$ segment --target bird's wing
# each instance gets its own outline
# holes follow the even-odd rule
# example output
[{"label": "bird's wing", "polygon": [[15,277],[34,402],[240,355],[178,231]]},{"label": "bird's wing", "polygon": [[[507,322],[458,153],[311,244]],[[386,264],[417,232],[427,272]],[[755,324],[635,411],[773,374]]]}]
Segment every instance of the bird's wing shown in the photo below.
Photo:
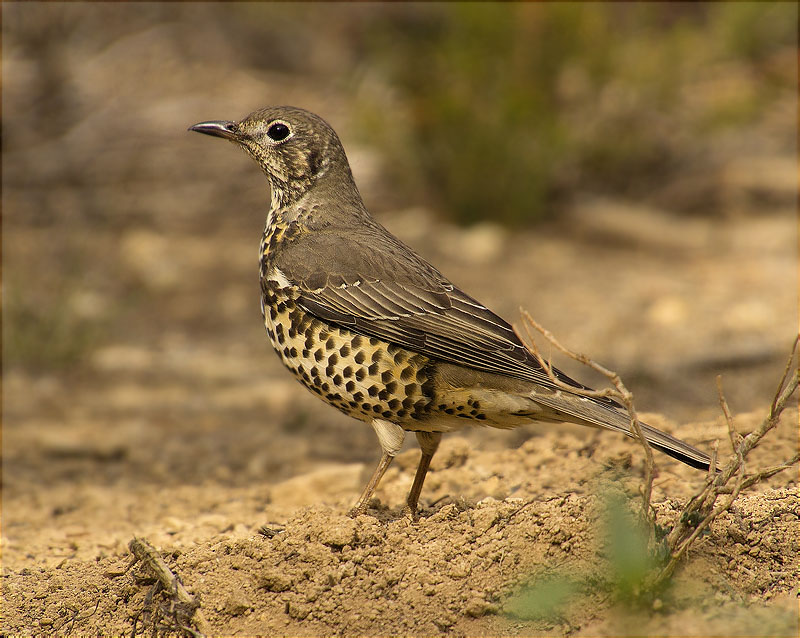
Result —
[{"label": "bird's wing", "polygon": [[[399,241],[381,229],[380,235],[311,233],[299,238],[293,246],[287,246],[276,263],[282,274],[297,290],[299,304],[308,312],[328,322],[335,323],[364,335],[377,337],[430,357],[479,370],[527,380],[548,388],[554,385],[535,358],[525,349],[510,324],[452,284],[437,270]],[[559,379],[577,388],[587,388],[558,371]],[[336,255],[335,263],[319,263],[321,255]]]}]

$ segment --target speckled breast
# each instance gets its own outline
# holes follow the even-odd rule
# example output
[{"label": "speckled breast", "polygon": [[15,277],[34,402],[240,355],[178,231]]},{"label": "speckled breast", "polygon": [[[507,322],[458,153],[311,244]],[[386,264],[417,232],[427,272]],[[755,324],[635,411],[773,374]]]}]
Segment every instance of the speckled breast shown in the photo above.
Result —
[{"label": "speckled breast", "polygon": [[366,421],[376,418],[383,418],[400,424],[424,421],[428,416],[433,396],[433,366],[428,358],[374,338],[366,337],[341,327],[328,324],[306,312],[294,302],[292,289],[280,289],[269,280],[263,290],[263,305],[265,326],[272,344],[284,364],[306,387],[325,401],[348,415]]}]

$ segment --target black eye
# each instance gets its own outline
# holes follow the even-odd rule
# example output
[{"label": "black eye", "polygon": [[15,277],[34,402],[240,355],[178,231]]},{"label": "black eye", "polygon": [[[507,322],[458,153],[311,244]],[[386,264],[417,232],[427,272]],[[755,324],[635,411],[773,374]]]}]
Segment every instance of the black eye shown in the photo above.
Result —
[{"label": "black eye", "polygon": [[290,130],[288,126],[282,123],[274,123],[268,128],[267,133],[268,137],[272,140],[277,142],[285,140],[290,134]]}]

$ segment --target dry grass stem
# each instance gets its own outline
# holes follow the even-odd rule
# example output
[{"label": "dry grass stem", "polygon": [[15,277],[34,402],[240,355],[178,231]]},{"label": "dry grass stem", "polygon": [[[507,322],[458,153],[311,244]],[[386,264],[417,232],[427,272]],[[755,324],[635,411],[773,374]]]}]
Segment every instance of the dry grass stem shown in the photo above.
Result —
[{"label": "dry grass stem", "polygon": [[197,601],[185,588],[178,577],[171,571],[159,553],[146,539],[135,537],[129,542],[129,548],[136,558],[148,567],[157,580],[160,586],[174,598],[185,609],[189,610],[189,619],[193,621],[199,631],[195,631],[188,627],[181,625],[179,629],[196,636],[209,635],[211,629]]},{"label": "dry grass stem", "polygon": [[[652,532],[654,528],[654,514],[651,504],[652,487],[655,471],[655,462],[651,447],[643,434],[638,416],[633,401],[633,395],[626,387],[617,373],[596,362],[586,355],[573,352],[561,344],[552,333],[539,324],[526,310],[520,308],[527,339],[523,338],[516,326],[514,328],[515,332],[527,349],[537,360],[556,387],[578,395],[590,398],[612,398],[621,403],[629,413],[630,429],[642,445],[645,455],[645,479],[641,489],[642,503],[641,517],[646,523],[652,540]],[[535,329],[563,354],[605,376],[614,387],[597,391],[577,388],[558,379],[553,370],[552,363],[541,355],[530,327]]]},{"label": "dry grass stem", "polygon": [[[800,369],[793,365],[800,341],[800,334],[794,341],[791,352],[766,417],[753,432],[744,437],[736,430],[734,417],[724,394],[721,377],[717,377],[719,401],[728,431],[728,436],[733,453],[722,468],[718,468],[719,442],[714,441],[710,467],[702,489],[691,498],[683,509],[678,521],[664,541],[669,554],[669,560],[661,570],[655,573],[646,586],[650,589],[656,588],[669,578],[690,547],[709,527],[717,517],[728,510],[743,490],[800,462],[800,453],[777,465],[747,475],[746,468],[746,457],[780,421],[780,417],[800,383]],[[629,413],[631,430],[641,443],[646,455],[645,480],[642,490],[643,503],[642,516],[649,524],[652,539],[655,520],[650,503],[654,470],[652,449],[643,435],[631,394],[623,384],[618,374],[599,364],[587,356],[573,352],[564,346],[547,330],[534,320],[528,312],[521,309],[527,341],[514,326],[515,331],[526,348],[539,363],[554,386],[572,393],[590,398],[612,398],[621,403]],[[566,384],[555,375],[552,363],[544,358],[536,344],[531,328],[539,332],[560,352],[604,375],[614,387],[601,390],[585,390]]]},{"label": "dry grass stem", "polygon": [[[800,382],[800,370],[794,365],[794,374],[790,376],[800,337],[796,337],[790,355],[771,404],[769,412],[754,431],[743,437],[735,430],[734,420],[723,391],[721,379],[717,379],[720,405],[728,428],[733,454],[719,473],[709,474],[702,490],[693,496],[684,508],[678,522],[673,528],[665,541],[670,553],[669,561],[653,580],[652,586],[656,586],[668,579],[687,550],[718,516],[729,509],[741,491],[792,466],[800,461],[800,454],[796,454],[791,458],[775,466],[747,475],[745,462],[748,455],[779,422],[782,413],[788,405]],[[720,504],[716,503],[722,494],[727,495]]]}]

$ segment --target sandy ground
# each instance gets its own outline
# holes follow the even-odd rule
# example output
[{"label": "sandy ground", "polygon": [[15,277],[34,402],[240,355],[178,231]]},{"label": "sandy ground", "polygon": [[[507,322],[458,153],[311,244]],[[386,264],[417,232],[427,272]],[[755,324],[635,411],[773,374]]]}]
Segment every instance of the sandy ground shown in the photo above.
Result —
[{"label": "sandy ground", "polygon": [[[414,197],[385,188],[380,156],[354,139],[350,90],[323,76],[298,77],[289,68],[262,70],[262,53],[245,59],[213,19],[216,5],[152,5],[123,14],[109,4],[93,19],[78,5],[41,4],[29,14],[4,5],[3,82],[3,384],[2,635],[178,635],[187,610],[170,604],[141,565],[132,566],[128,544],[134,536],[147,538],[198,601],[210,633],[230,635],[798,635],[798,480],[796,467],[748,491],[694,546],[668,589],[640,600],[614,544],[628,532],[608,503],[618,493],[633,508],[642,479],[641,451],[634,441],[573,426],[534,426],[506,432],[470,428],[445,438],[422,492],[420,520],[411,523],[400,513],[419,455],[412,437],[385,476],[368,516],[345,518],[379,455],[372,429],[323,405],[294,381],[270,350],[259,315],[256,254],[269,193],[262,177],[248,159],[217,141],[184,132],[203,119],[235,118],[277,99],[321,112],[339,129],[365,201],[382,222],[471,294],[513,321],[522,305],[566,344],[619,371],[648,421],[706,450],[718,438],[727,453],[727,433],[717,402],[715,376],[720,374],[740,432],[752,430],[767,411],[797,327],[796,94],[794,83],[758,122],[690,152],[663,192],[642,203],[579,194],[562,219],[531,229],[507,230],[488,220],[467,230],[444,223]],[[660,455],[653,497],[660,525],[668,527],[705,476]],[[749,470],[780,463],[798,449],[797,410],[789,410],[780,427],[752,454]],[[665,203],[687,196],[704,204],[699,214],[677,213]],[[714,99],[717,85],[685,87],[698,101]],[[601,380],[558,357],[557,364],[589,384]]]},{"label": "sandy ground", "polygon": [[[642,472],[636,448],[618,438],[568,427],[560,432],[548,431],[513,450],[482,451],[460,436],[447,439],[436,457],[425,489],[426,506],[415,524],[401,515],[400,506],[414,474],[416,451],[404,452],[387,474],[371,513],[353,520],[343,515],[364,478],[363,464],[330,464],[279,483],[224,485],[210,477],[196,485],[177,485],[166,476],[161,483],[115,485],[68,483],[6,497],[4,604],[4,628],[6,632],[39,635],[129,635],[132,631],[176,633],[168,608],[147,599],[153,584],[139,568],[131,566],[126,544],[135,533],[151,541],[198,600],[211,632],[228,635],[512,635],[556,632],[583,635],[634,633],[696,635],[794,635],[797,629],[798,536],[797,481],[782,475],[746,495],[700,540],[668,589],[643,607],[618,599],[614,562],[609,560],[606,498],[619,490],[633,500]],[[654,495],[659,524],[673,523],[681,502],[702,483],[702,474],[667,460],[661,464]],[[523,597],[527,587],[555,574],[578,584],[564,604],[544,613]],[[754,455],[755,464],[787,456],[797,445],[792,412],[778,435]],[[724,434],[719,421],[673,428],[678,435],[699,442]],[[95,466],[114,466],[120,458],[112,454],[91,459]],[[759,415],[749,414],[739,420],[745,431],[754,425]]]},{"label": "sandy ground", "polygon": [[[4,632],[40,635],[128,634],[176,627],[140,567],[129,568],[128,542],[136,535],[150,540],[199,601],[212,633],[282,635],[625,633],[793,635],[797,630],[798,522],[796,470],[779,475],[745,495],[697,544],[669,590],[645,609],[620,598],[607,548],[606,494],[619,490],[634,500],[642,474],[640,448],[623,438],[574,426],[534,426],[511,432],[470,430],[445,438],[424,488],[420,521],[413,524],[400,515],[419,453],[410,443],[385,476],[370,514],[354,521],[344,517],[379,455],[372,430],[318,403],[282,369],[261,334],[257,314],[244,310],[253,289],[250,259],[236,259],[215,274],[225,285],[226,300],[207,328],[181,335],[170,323],[199,323],[190,304],[191,290],[158,306],[164,332],[152,331],[153,340],[104,344],[74,375],[5,374],[3,534]],[[587,336],[601,354],[613,350],[620,368],[628,367],[640,407],[662,406],[674,416],[645,413],[650,422],[706,449],[717,438],[725,451],[726,430],[715,406],[714,373],[721,371],[742,432],[750,431],[764,414],[783,365],[784,330],[759,328],[791,313],[788,295],[780,294],[794,255],[776,239],[790,231],[788,218],[772,216],[728,225],[729,238],[720,252],[701,251],[682,265],[657,250],[630,272],[613,241],[604,248],[551,230],[513,238],[492,227],[469,232],[439,225],[431,233],[452,243],[473,241],[478,232],[499,234],[502,246],[536,245],[536,254],[494,250],[477,269],[472,289],[485,299],[505,272],[536,272],[536,277],[513,279],[494,296],[536,300],[545,311],[561,297],[561,307],[640,308],[638,328],[607,345],[592,337],[632,318],[596,311],[588,324],[579,313],[559,314],[568,343]],[[703,474],[660,456],[654,496],[660,524],[668,526],[684,501],[702,485]],[[754,453],[751,467],[767,466],[790,456],[797,447],[797,411],[790,411],[776,434]],[[555,577],[579,583],[564,604],[543,614],[523,596],[541,580]],[[193,267],[199,239],[169,238],[170,254],[178,269]],[[139,232],[123,236],[124,251],[157,251],[161,238]],[[625,282],[590,302],[606,274],[595,271],[598,261]],[[711,286],[722,307],[738,309],[740,320],[728,322],[710,309]],[[425,224],[418,212],[386,219],[400,230]],[[747,271],[735,267],[754,246],[773,241]],[[661,285],[695,287],[684,296],[654,295]],[[692,332],[670,330],[668,322],[699,317]],[[470,266],[441,251],[437,256],[462,275]],[[707,281],[694,276],[700,264],[709,272],[726,274]],[[247,243],[223,251],[249,254]],[[18,246],[37,237],[20,231]],[[762,357],[747,358],[747,342]],[[761,287],[743,284],[760,276]],[[214,237],[217,247],[234,239]]]}]

